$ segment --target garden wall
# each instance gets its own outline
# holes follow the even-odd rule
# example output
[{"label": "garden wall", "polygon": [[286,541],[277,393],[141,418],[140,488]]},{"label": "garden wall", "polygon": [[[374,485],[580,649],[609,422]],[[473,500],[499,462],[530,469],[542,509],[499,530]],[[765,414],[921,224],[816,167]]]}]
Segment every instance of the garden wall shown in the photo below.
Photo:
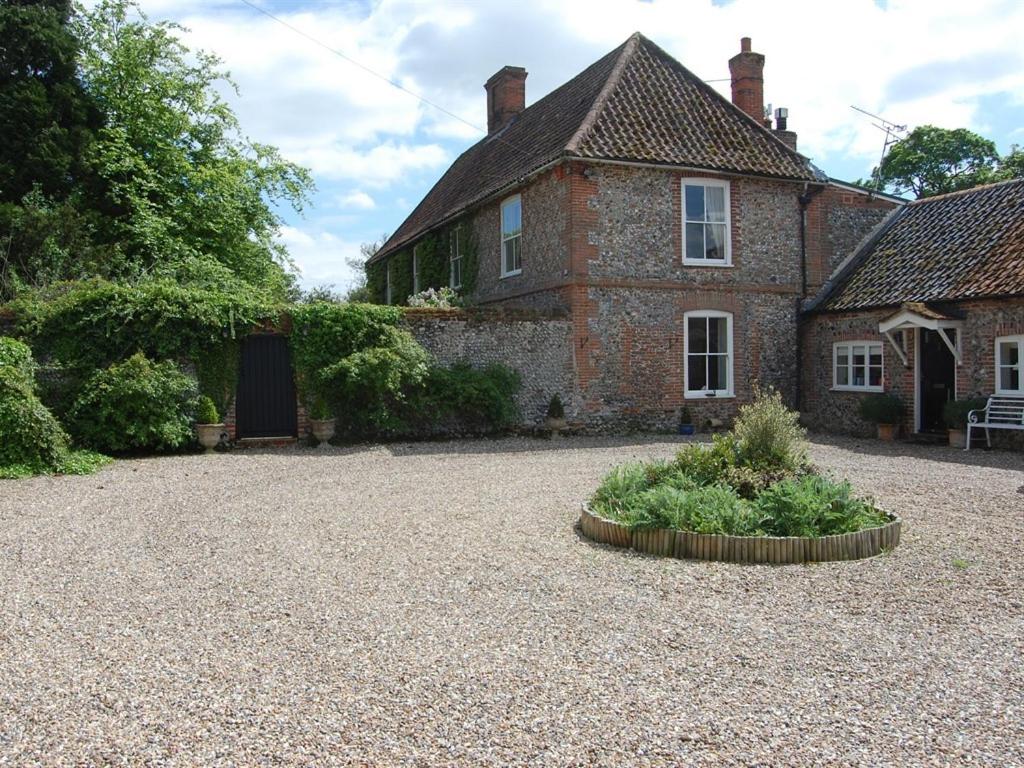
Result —
[{"label": "garden wall", "polygon": [[480,368],[493,363],[502,364],[518,372],[523,382],[517,400],[524,426],[543,423],[549,401],[554,394],[560,394],[570,421],[579,413],[575,391],[571,320],[562,314],[509,310],[452,310],[410,309],[403,312],[403,324],[440,364],[450,365],[463,361]]}]

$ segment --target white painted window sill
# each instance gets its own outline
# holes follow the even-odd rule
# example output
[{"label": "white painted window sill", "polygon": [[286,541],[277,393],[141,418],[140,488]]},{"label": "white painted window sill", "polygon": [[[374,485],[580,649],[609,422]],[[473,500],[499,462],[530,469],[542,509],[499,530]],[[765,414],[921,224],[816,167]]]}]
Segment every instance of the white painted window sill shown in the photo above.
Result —
[{"label": "white painted window sill", "polygon": [[688,391],[684,393],[684,399],[701,400],[712,401],[734,399],[736,395],[732,392],[721,393],[715,394],[708,394],[704,391]]},{"label": "white painted window sill", "polygon": [[505,279],[505,278],[517,276],[522,274],[522,269],[520,269],[515,271],[503,273],[500,275],[500,279]]},{"label": "white painted window sill", "polygon": [[862,393],[873,393],[884,392],[884,387],[878,386],[865,387],[845,386],[832,386],[829,391],[839,392]]},{"label": "white painted window sill", "polygon": [[732,268],[734,265],[730,262],[723,262],[708,260],[691,260],[683,259],[682,265],[688,267],[700,267],[723,268]]}]

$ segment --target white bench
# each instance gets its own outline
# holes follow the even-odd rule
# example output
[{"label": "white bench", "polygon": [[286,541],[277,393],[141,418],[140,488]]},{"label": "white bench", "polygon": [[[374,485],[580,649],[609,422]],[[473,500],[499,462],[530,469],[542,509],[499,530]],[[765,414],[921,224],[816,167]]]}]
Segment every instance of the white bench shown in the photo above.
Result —
[{"label": "white bench", "polygon": [[988,398],[985,408],[969,411],[967,422],[966,450],[970,450],[972,429],[983,428],[986,434],[987,445],[991,447],[990,429],[1024,430],[1024,397],[1000,395],[994,395]]}]

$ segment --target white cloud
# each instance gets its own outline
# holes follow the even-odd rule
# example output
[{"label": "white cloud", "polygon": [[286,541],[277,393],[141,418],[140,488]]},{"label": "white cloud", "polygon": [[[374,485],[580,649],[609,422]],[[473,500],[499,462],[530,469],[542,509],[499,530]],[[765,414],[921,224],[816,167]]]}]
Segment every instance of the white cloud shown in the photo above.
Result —
[{"label": "white cloud", "polygon": [[329,232],[320,230],[310,226],[301,229],[293,226],[283,226],[279,237],[286,247],[299,270],[302,284],[306,286],[333,285],[336,290],[343,291],[349,288],[356,275],[346,263],[346,259],[358,256],[360,252],[358,243],[346,241]]},{"label": "white cloud", "polygon": [[365,210],[373,210],[376,206],[376,202],[370,195],[361,191],[358,190],[342,195],[337,198],[338,207]]},{"label": "white cloud", "polygon": [[334,180],[353,180],[372,187],[383,187],[412,173],[428,170],[440,170],[448,163],[449,156],[445,149],[436,143],[416,145],[387,142],[365,149],[342,144],[314,140],[305,145],[297,143],[282,143],[282,150],[292,160],[308,167],[317,175]]}]

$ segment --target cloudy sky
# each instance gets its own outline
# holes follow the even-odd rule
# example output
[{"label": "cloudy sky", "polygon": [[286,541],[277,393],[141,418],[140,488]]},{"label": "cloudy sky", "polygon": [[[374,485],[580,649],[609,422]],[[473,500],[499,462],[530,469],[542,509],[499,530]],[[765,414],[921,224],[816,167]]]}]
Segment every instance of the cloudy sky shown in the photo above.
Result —
[{"label": "cloudy sky", "polygon": [[849,109],[853,104],[898,123],[967,127],[995,140],[1001,153],[1024,140],[1024,70],[1018,33],[1024,28],[1024,4],[1016,0],[824,0],[644,0],[250,0],[296,29],[464,119],[463,123],[385,82],[238,0],[141,0],[150,19],[170,19],[188,27],[187,44],[218,54],[241,89],[233,104],[249,137],[279,146],[287,157],[311,169],[318,188],[312,207],[302,216],[290,215],[282,234],[308,286],[330,284],[344,290],[351,279],[344,258],[358,253],[359,244],[393,231],[459,153],[480,138],[486,122],[483,82],[504,64],[526,67],[528,105],[640,30],[704,79],[728,96],[728,58],[739,50],[739,37],[752,36],[754,50],[766,54],[765,101],[789,108],[790,128],[798,132],[801,151],[834,177],[853,179],[865,176],[878,161],[884,137],[870,119]]}]

